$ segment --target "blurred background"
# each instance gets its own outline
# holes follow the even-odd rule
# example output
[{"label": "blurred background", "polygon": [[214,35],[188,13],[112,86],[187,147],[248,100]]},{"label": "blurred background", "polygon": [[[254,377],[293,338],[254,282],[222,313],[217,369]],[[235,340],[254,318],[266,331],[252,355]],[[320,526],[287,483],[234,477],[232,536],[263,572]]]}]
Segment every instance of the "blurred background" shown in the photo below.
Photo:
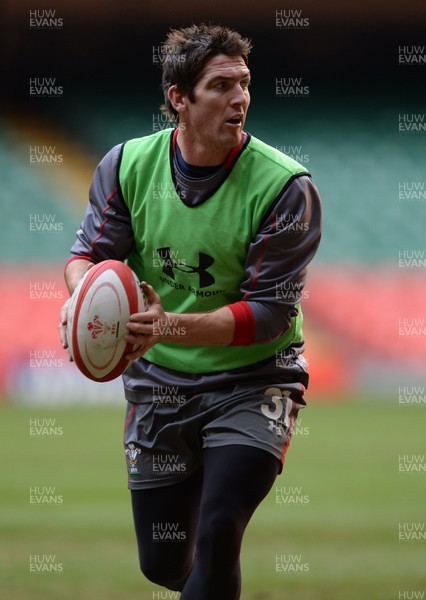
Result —
[{"label": "blurred background", "polygon": [[[253,74],[252,103],[246,127],[249,132],[298,159],[310,170],[320,190],[324,206],[324,237],[305,292],[307,354],[311,361],[313,398],[357,391],[367,386],[377,394],[397,394],[400,383],[422,383],[425,354],[424,334],[399,335],[399,319],[409,319],[405,327],[421,327],[424,314],[422,293],[426,262],[424,237],[425,197],[425,88],[424,5],[411,2],[402,10],[388,3],[354,7],[306,2],[289,9],[270,1],[260,8],[239,3],[231,7],[220,2],[206,11],[197,2],[159,9],[155,3],[95,2],[88,7],[63,1],[49,9],[33,7],[31,2],[2,3],[3,114],[1,151],[2,201],[5,224],[1,239],[3,304],[9,316],[2,325],[0,386],[9,395],[29,398],[52,396],[70,375],[69,364],[51,370],[30,367],[29,353],[40,360],[65,359],[56,339],[57,309],[66,295],[61,272],[85,207],[92,173],[98,161],[114,144],[167,127],[158,109],[161,100],[159,47],[169,28],[203,20],[227,23],[254,40],[250,66]],[[30,311],[36,324],[25,336],[15,336],[15,315]],[[75,369],[70,370],[74,387]]]},{"label": "blurred background", "polygon": [[[162,100],[159,47],[169,29],[203,21],[229,25],[252,39],[252,102],[245,129],[308,167],[322,195],[325,228],[320,251],[312,264],[304,294],[305,333],[311,378],[306,415],[288,469],[290,483],[305,483],[313,498],[306,509],[288,507],[295,548],[303,528],[312,577],[280,580],[270,563],[278,552],[296,556],[298,548],[282,549],[280,540],[270,549],[277,521],[288,523],[274,495],[255,524],[244,556],[250,575],[243,600],[286,598],[282,590],[292,589],[292,598],[399,598],[400,594],[425,593],[425,543],[400,545],[399,524],[424,525],[424,447],[426,359],[426,238],[426,74],[425,5],[422,1],[339,3],[334,0],[248,3],[219,0],[207,6],[193,0],[165,3],[102,0],[41,3],[3,0],[0,10],[2,87],[0,166],[3,224],[1,237],[0,405],[2,409],[5,521],[9,535],[3,551],[8,570],[4,583],[9,598],[69,598],[86,593],[92,598],[168,597],[138,576],[132,537],[120,444],[122,412],[121,381],[96,385],[78,374],[57,340],[58,311],[67,296],[62,270],[83,215],[93,170],[112,145],[166,128],[158,107]],[[61,554],[65,565],[61,578],[31,577],[27,556]],[[31,507],[29,487],[54,488],[66,501],[59,506]],[[78,560],[88,540],[81,527],[93,524],[91,554],[103,557],[96,566]],[[404,478],[399,465],[410,460],[423,466]],[[264,566],[256,551],[267,530],[269,534]],[[381,555],[374,584],[364,568]],[[42,432],[50,418],[61,435]],[[324,528],[316,531],[316,545],[309,535],[320,521]],[[347,538],[337,539],[350,522]],[[31,418],[40,429],[31,434]],[[332,478],[324,488],[324,471]],[[110,530],[101,525],[108,514]],[[372,557],[362,541],[368,538]],[[110,575],[117,564],[121,574]]]}]

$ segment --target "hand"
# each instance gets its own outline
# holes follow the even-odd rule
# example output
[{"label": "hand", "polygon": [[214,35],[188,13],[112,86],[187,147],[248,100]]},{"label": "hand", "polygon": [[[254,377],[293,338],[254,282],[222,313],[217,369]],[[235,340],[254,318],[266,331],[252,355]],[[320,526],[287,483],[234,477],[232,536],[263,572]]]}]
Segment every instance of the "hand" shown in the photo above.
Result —
[{"label": "hand", "polygon": [[130,320],[126,326],[129,333],[123,337],[128,342],[138,346],[134,351],[126,356],[126,360],[134,360],[144,354],[158,342],[165,341],[160,334],[160,329],[157,324],[167,323],[168,315],[164,310],[159,296],[152,287],[145,282],[141,282],[141,288],[146,297],[147,303],[147,311],[130,315]]},{"label": "hand", "polygon": [[[71,296],[81,279],[89,269],[93,267],[95,264],[85,259],[78,259],[68,263],[65,269],[65,277],[68,289]],[[61,342],[64,349],[67,349],[69,346],[67,338],[67,328],[68,308],[72,297],[70,297],[60,309],[60,321],[58,327],[58,331]],[[74,360],[70,355],[70,361]]]}]

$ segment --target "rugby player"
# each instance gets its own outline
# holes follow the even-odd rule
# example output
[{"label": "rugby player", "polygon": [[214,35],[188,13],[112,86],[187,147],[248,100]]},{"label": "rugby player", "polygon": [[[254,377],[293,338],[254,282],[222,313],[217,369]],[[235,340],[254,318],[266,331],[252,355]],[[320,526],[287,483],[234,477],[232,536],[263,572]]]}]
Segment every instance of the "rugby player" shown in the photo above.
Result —
[{"label": "rugby player", "polygon": [[[131,315],[126,339],[139,347],[128,357],[134,361],[123,376],[126,407],[124,446],[141,570],[152,582],[180,592],[182,600],[238,600],[241,591],[240,552],[244,531],[257,506],[268,493],[282,467],[298,411],[305,406],[304,393],[308,384],[300,303],[308,266],[318,249],[321,231],[321,207],[318,191],[305,167],[243,130],[250,102],[249,40],[229,28],[205,24],[170,31],[164,44],[162,58],[164,102],[162,109],[176,127],[119,144],[107,153],[96,169],[90,191],[90,201],[64,273],[70,294],[89,267],[105,259],[126,260],[141,280],[148,303],[147,312]],[[61,312],[60,334],[65,348],[66,303]]]}]

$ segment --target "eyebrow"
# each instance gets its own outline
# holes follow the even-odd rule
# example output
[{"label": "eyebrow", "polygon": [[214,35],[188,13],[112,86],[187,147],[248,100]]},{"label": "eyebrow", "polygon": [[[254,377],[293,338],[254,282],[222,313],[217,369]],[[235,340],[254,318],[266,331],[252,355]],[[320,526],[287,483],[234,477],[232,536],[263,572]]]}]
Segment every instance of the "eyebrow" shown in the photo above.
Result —
[{"label": "eyebrow", "polygon": [[251,74],[249,70],[248,72],[241,76],[241,77],[237,76],[235,77],[223,75],[217,75],[212,78],[213,79],[208,79],[208,83],[211,83],[217,81],[231,81],[238,80],[251,79]]}]

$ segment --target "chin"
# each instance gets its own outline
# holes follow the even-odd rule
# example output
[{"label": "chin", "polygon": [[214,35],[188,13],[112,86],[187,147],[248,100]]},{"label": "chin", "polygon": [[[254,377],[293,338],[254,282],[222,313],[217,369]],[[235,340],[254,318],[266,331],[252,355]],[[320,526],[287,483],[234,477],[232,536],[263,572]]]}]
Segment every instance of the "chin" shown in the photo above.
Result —
[{"label": "chin", "polygon": [[230,146],[231,149],[233,147],[240,142],[242,134],[242,130],[241,128],[230,131],[226,132],[226,133],[223,137],[224,145]]}]

